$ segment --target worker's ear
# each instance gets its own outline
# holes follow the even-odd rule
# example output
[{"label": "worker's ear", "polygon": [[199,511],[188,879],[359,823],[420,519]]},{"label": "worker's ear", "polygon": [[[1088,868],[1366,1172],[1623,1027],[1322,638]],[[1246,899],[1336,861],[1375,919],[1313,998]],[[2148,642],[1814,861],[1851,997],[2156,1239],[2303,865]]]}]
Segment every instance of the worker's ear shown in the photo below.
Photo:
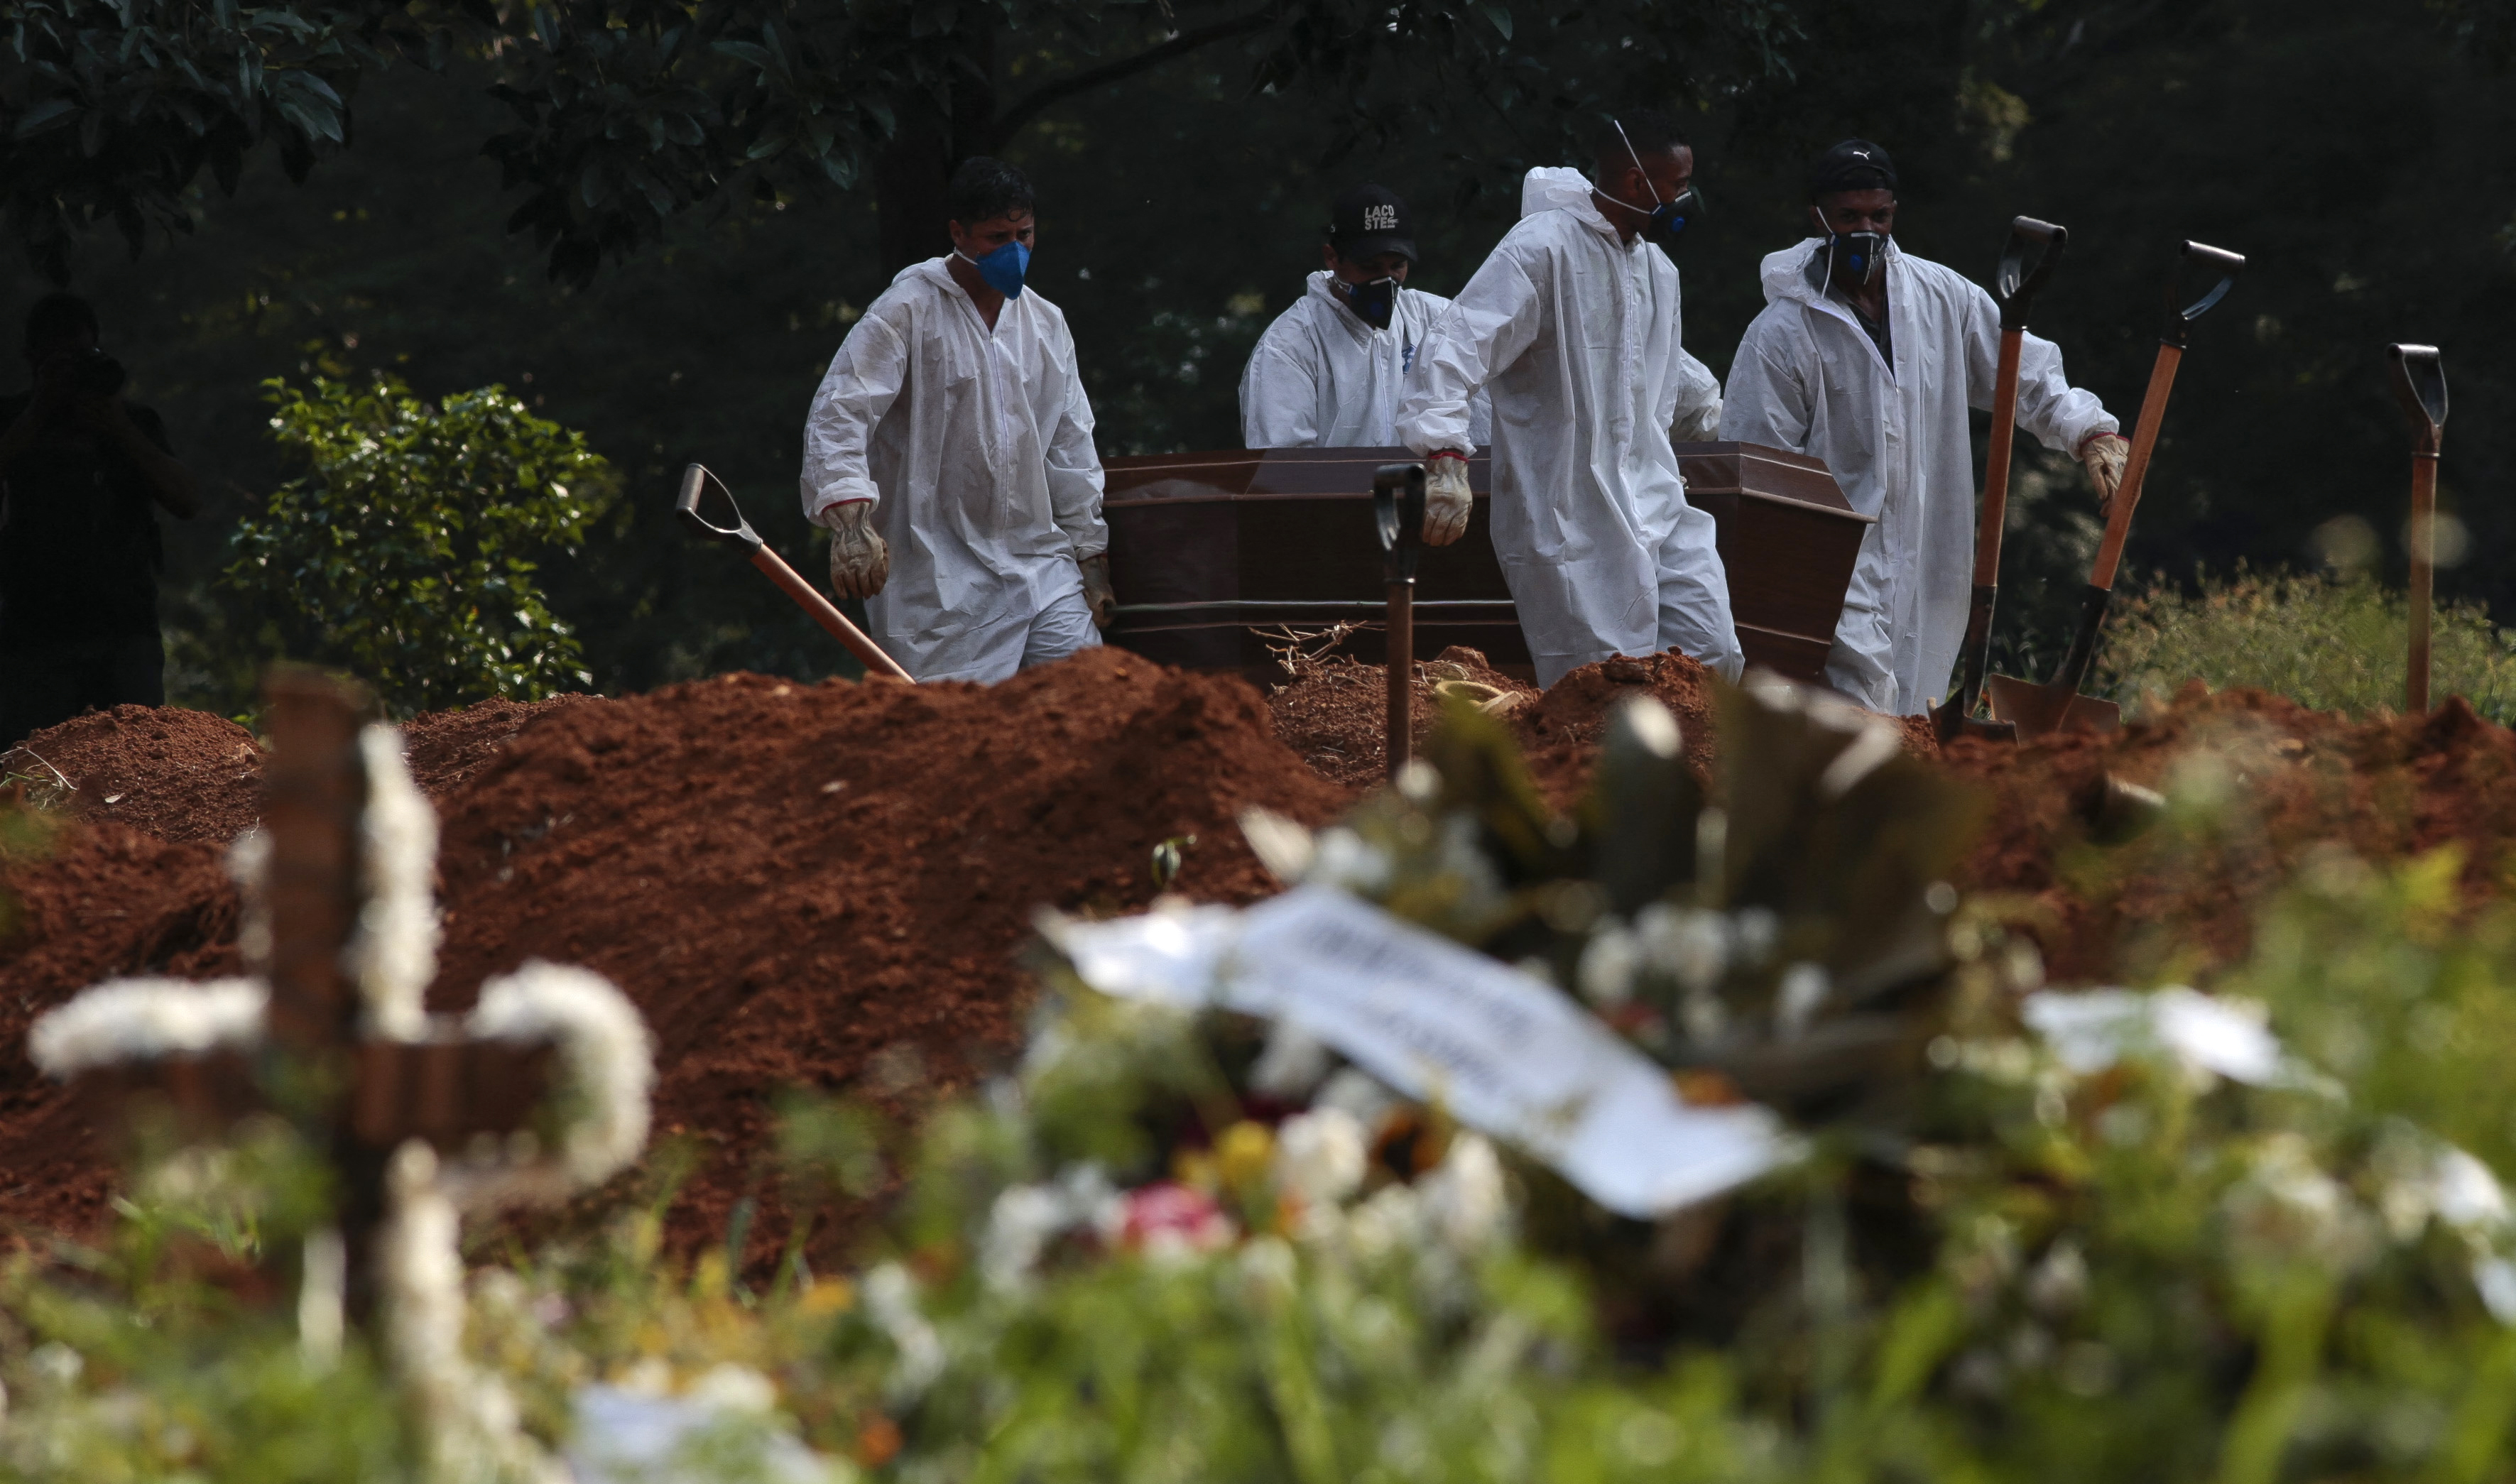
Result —
[{"label": "worker's ear", "polygon": [[1321,248],[1321,260],[1323,268],[1332,273],[1339,268],[1339,258],[1332,242],[1323,242]]},{"label": "worker's ear", "polygon": [[1813,202],[1808,208],[1808,218],[1812,226],[1814,234],[1822,237],[1830,235],[1831,229],[1822,209]]}]

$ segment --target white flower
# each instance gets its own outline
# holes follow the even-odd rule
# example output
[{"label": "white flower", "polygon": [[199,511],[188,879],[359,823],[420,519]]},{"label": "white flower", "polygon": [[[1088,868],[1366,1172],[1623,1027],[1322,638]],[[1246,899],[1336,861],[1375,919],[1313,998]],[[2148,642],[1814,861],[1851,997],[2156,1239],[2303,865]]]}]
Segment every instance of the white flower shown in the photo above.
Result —
[{"label": "white flower", "polygon": [[1297,1289],[1299,1277],[1297,1259],[1291,1247],[1280,1238],[1271,1235],[1262,1235],[1244,1244],[1237,1255],[1237,1263],[1244,1291],[1250,1298],[1262,1305],[1273,1305],[1289,1298]]},{"label": "white flower", "polygon": [[764,1416],[775,1408],[777,1398],[777,1388],[771,1379],[757,1370],[728,1362],[713,1366],[693,1382],[687,1393],[687,1399],[703,1406],[746,1416]]},{"label": "white flower", "polygon": [[1313,1109],[1339,1108],[1352,1116],[1360,1127],[1368,1131],[1376,1128],[1400,1100],[1374,1078],[1351,1066],[1339,1070],[1329,1078],[1313,1100]]},{"label": "white flower", "polygon": [[1815,963],[1799,962],[1784,969],[1779,986],[1776,1005],[1777,1038],[1785,1042],[1797,1040],[1805,1031],[1809,1021],[1830,993],[1830,981],[1824,969]]},{"label": "white flower", "polygon": [[[562,1195],[569,1188],[598,1184],[635,1158],[645,1145],[650,1120],[649,1095],[653,1077],[652,1044],[643,1019],[622,992],[591,970],[531,961],[513,973],[488,979],[465,1024],[466,1033],[480,1039],[555,1040],[572,1103],[555,1172],[515,1172],[515,1181],[485,1181],[480,1190],[466,1190],[467,1200],[498,1195]],[[548,1189],[528,1188],[539,1174]]]},{"label": "white flower", "polygon": [[1368,1154],[1364,1130],[1353,1115],[1338,1107],[1318,1108],[1286,1120],[1277,1132],[1274,1160],[1278,1185],[1313,1207],[1344,1201],[1360,1187],[1366,1173]]},{"label": "white flower", "polygon": [[1733,924],[1719,913],[1654,903],[1644,907],[1635,919],[1635,930],[1651,966],[1673,978],[1681,989],[1697,993],[1714,987],[1729,969],[1733,956]]},{"label": "white flower", "polygon": [[869,1318],[890,1337],[898,1356],[890,1390],[896,1402],[914,1400],[941,1376],[947,1361],[941,1338],[919,1308],[913,1280],[902,1264],[889,1260],[866,1274],[861,1290]]},{"label": "white flower", "polygon": [[1632,997],[1634,977],[1642,965],[1645,953],[1637,935],[1611,918],[1603,918],[1583,950],[1576,970],[1576,981],[1582,997],[1595,1007],[1609,1010],[1625,1005]]},{"label": "white flower", "polygon": [[2245,1175],[2223,1197],[2224,1216],[2237,1243],[2259,1257],[2282,1260],[2310,1262],[2344,1270],[2357,1266],[2373,1249],[2371,1222],[2340,1184],[2315,1165],[2309,1145],[2299,1135],[2284,1133],[2265,1138]]},{"label": "white flower", "polygon": [[29,1056],[46,1074],[63,1080],[96,1067],[172,1055],[198,1055],[223,1049],[245,1050],[261,1043],[269,990],[262,981],[237,978],[202,982],[153,978],[112,980],[85,991],[37,1019],[28,1036]]},{"label": "white flower", "polygon": [[1482,1136],[1462,1132],[1453,1138],[1441,1165],[1420,1182],[1425,1216],[1433,1231],[1452,1248],[1463,1253],[1474,1252],[1489,1244],[1500,1231],[1507,1205],[1501,1167],[1491,1144]]},{"label": "white flower", "polygon": [[1279,1019],[1272,1024],[1266,1045],[1249,1075],[1251,1090],[1264,1095],[1290,1100],[1308,1096],[1329,1073],[1334,1058],[1326,1043],[1289,1019]]},{"label": "white flower", "polygon": [[1388,887],[1394,869],[1388,854],[1349,828],[1338,825],[1318,835],[1316,856],[1303,879],[1306,884],[1335,886],[1363,896],[1372,896]]},{"label": "white flower", "polygon": [[986,1230],[982,1240],[980,1263],[983,1277],[989,1288],[1005,1294],[1023,1288],[1043,1251],[1069,1223],[1069,1203],[1061,1192],[1045,1185],[1026,1184],[1009,1187],[999,1193],[991,1207]]},{"label": "white flower", "polygon": [[1350,1212],[1346,1223],[1347,1238],[1354,1252],[1367,1259],[1413,1248],[1419,1241],[1425,1225],[1424,1202],[1414,1187],[1393,1182]]},{"label": "white flower", "polygon": [[398,729],[379,724],[365,727],[358,738],[367,779],[367,803],[360,821],[360,841],[369,891],[344,958],[364,998],[368,1033],[400,1040],[418,1039],[425,1031],[424,992],[435,973],[441,925],[432,889],[439,836],[435,810],[409,778]]}]

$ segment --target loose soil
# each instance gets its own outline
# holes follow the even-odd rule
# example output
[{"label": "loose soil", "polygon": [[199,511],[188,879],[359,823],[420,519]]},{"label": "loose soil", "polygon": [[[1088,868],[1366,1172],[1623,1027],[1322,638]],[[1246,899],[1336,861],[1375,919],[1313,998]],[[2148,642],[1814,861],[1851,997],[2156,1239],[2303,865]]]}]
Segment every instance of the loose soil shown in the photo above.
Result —
[{"label": "loose soil", "polygon": [[[1233,823],[1252,804],[1315,823],[1335,815],[1353,795],[1310,771],[1272,736],[1262,699],[1239,680],[1166,671],[1114,650],[1098,650],[997,685],[799,684],[737,675],[627,699],[482,708],[412,723],[414,772],[440,799],[445,942],[432,1005],[460,1009],[483,977],[538,956],[604,971],[641,1007],[658,1042],[657,1133],[689,1141],[701,1160],[675,1209],[675,1229],[695,1240],[715,1231],[757,1176],[774,1093],[788,1086],[850,1088],[867,1068],[914,1052],[936,1088],[953,1086],[1018,1045],[1026,994],[1017,956],[1039,905],[1094,914],[1138,910],[1152,897],[1151,851],[1165,839],[1195,835],[1175,888],[1202,900],[1249,900],[1271,887]],[[235,901],[213,839],[171,840],[89,813],[60,825],[50,852],[0,859],[0,886],[22,902],[0,970],[0,1218],[21,1230],[88,1227],[101,1214],[110,1161],[82,1111],[24,1061],[26,1023],[91,982],[135,971],[195,976],[235,971]],[[59,728],[31,740],[76,780],[96,765]],[[80,736],[123,737],[146,721],[89,718]],[[764,1250],[784,1234],[765,1218],[758,1227]]]},{"label": "loose soil", "polygon": [[[1027,991],[1017,959],[1038,905],[1095,914],[1134,910],[1150,899],[1153,847],[1194,834],[1176,888],[1199,899],[1244,901],[1272,888],[1233,823],[1253,803],[1313,823],[1333,817],[1381,775],[1382,671],[1329,659],[1265,698],[1236,679],[1179,673],[1106,649],[994,686],[803,684],[737,675],[629,699],[486,705],[416,719],[404,728],[415,775],[440,807],[446,939],[433,1005],[459,1009],[483,977],[535,957],[586,964],[618,982],[647,1014],[658,1043],[657,1133],[698,1156],[672,1223],[685,1242],[721,1234],[733,1204],[759,1187],[773,1095],[787,1086],[879,1091],[914,1064],[929,1091],[964,1083],[1018,1043]],[[1959,884],[2011,897],[2063,982],[2207,972],[2244,952],[2253,912],[2311,850],[2333,842],[2378,860],[2459,844],[2475,902],[2516,880],[2516,737],[2453,701],[2428,718],[2350,720],[2259,694],[2193,689],[2118,733],[2003,746],[1962,739],[1943,761],[1993,796],[1989,825]],[[30,1020],[91,982],[141,971],[197,978],[235,970],[236,901],[220,857],[256,814],[260,755],[244,729],[204,714],[123,708],[37,734],[27,747],[59,773],[54,807],[0,834],[0,893],[16,900],[0,962],[0,1220],[22,1234],[90,1228],[103,1211],[112,1168],[88,1113],[31,1071],[21,1051]],[[1421,668],[1420,725],[1433,724],[1437,680],[1475,680],[1515,698],[1505,711],[1545,792],[1567,804],[1586,785],[1606,718],[1620,698],[1651,693],[1678,716],[1692,764],[1708,776],[1714,740],[1709,677],[1682,655],[1615,660],[1577,671],[1541,695],[1457,649]],[[2107,779],[2194,797],[2214,790],[2228,802],[2206,829],[2167,820],[2123,844],[2103,845]],[[760,1257],[785,1234],[769,1200],[753,1229]],[[1908,747],[1937,756],[1926,722],[1904,722]],[[28,798],[46,770],[10,759]]]},{"label": "loose soil", "polygon": [[[2257,907],[2316,848],[2336,845],[2371,861],[2397,860],[2453,844],[2463,851],[2463,886],[2471,904],[2503,897],[2516,877],[2516,734],[2483,720],[2459,697],[2424,717],[2381,716],[2358,721],[2254,690],[2210,693],[2196,681],[2160,712],[2111,736],[2061,736],[2018,748],[1962,738],[1948,748],[1948,765],[1986,787],[1996,801],[1960,886],[2025,897],[2052,977],[2065,981],[2141,980],[2165,973],[2198,981],[2245,954]],[[2121,845],[2103,845],[2102,802],[2108,778],[2220,804],[2192,826],[2170,820]]]},{"label": "loose soil", "polygon": [[[1413,731],[1420,744],[1440,714],[1431,685],[1442,678],[1480,680],[1526,698],[1505,713],[1540,791],[1558,807],[1569,807],[1588,785],[1601,734],[1615,704],[1630,697],[1652,695],[1668,708],[1679,723],[1688,762],[1700,783],[1711,784],[1715,746],[1713,677],[1698,661],[1677,652],[1613,659],[1577,668],[1544,692],[1492,671],[1482,653],[1456,645],[1418,667]],[[1359,787],[1377,781],[1385,772],[1386,683],[1384,668],[1332,656],[1302,663],[1293,679],[1270,692],[1269,707],[1279,736],[1323,776]],[[1936,758],[1940,748],[1926,718],[1895,719],[1909,751]]]}]

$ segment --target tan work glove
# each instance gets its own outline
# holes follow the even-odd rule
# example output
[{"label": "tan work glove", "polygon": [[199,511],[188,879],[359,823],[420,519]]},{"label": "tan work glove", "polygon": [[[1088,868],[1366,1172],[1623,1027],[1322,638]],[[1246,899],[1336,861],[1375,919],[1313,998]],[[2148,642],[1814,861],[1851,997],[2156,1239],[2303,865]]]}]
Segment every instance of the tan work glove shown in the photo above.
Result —
[{"label": "tan work glove", "polygon": [[2128,441],[2118,433],[2101,432],[2090,435],[2079,447],[2078,456],[2098,496],[2100,519],[2110,518],[2111,506],[2125,471],[2130,445]]},{"label": "tan work glove", "polygon": [[872,502],[860,500],[825,508],[816,519],[832,532],[829,555],[830,589],[840,598],[868,598],[881,593],[887,581],[889,562],[886,543],[871,527]]},{"label": "tan work glove", "polygon": [[1473,507],[1465,458],[1454,454],[1437,454],[1427,463],[1427,496],[1422,535],[1425,544],[1438,547],[1453,544],[1465,534]]},{"label": "tan work glove", "polygon": [[1104,552],[1079,559],[1084,598],[1097,628],[1105,630],[1113,622],[1116,602],[1110,576],[1110,563],[1108,554]]}]

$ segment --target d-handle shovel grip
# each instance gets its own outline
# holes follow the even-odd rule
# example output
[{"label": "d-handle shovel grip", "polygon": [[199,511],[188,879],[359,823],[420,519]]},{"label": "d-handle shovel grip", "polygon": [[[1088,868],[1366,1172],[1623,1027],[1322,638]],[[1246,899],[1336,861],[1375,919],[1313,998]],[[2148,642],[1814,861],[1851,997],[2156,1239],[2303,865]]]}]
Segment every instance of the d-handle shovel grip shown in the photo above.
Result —
[{"label": "d-handle shovel grip", "polygon": [[[675,505],[676,515],[692,533],[703,539],[723,541],[740,547],[748,554],[763,549],[763,540],[747,522],[731,493],[721,480],[700,464],[692,463],[686,470]],[[706,491],[711,484],[722,497],[735,523],[730,527],[716,525],[701,513],[700,506]]]},{"label": "d-handle shovel grip", "polygon": [[2434,456],[2439,453],[2449,407],[2448,390],[2439,350],[2432,346],[2398,344],[2387,346],[2396,394],[2413,433],[2415,454]]},{"label": "d-handle shovel grip", "polygon": [[[2188,240],[2181,245],[2177,270],[2170,281],[2161,339],[2164,344],[2183,350],[2189,325],[2215,307],[2229,294],[2247,260],[2242,255]],[[2215,280],[2199,298],[2186,302],[2184,296],[2197,271],[2204,274],[2216,272]]]},{"label": "d-handle shovel grip", "polygon": [[[2045,284],[2067,249],[2068,228],[2021,215],[2012,220],[2008,241],[1995,273],[1993,294],[2000,307],[2000,328],[2005,331],[2025,329],[2034,297]],[[2029,251],[2040,248],[2031,269],[2026,263]]]},{"label": "d-handle shovel grip", "polygon": [[1373,505],[1386,580],[1393,583],[1413,580],[1421,545],[1426,504],[1426,470],[1420,463],[1383,465],[1376,471],[1373,483]]}]

